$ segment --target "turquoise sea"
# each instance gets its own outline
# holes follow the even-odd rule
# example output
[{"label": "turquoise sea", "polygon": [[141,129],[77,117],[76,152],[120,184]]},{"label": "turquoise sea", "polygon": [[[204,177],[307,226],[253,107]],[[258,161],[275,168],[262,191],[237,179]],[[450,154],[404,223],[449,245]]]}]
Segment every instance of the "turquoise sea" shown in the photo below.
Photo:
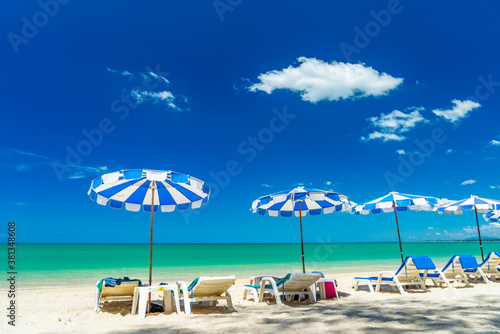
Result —
[{"label": "turquoise sea", "polygon": [[[18,288],[46,287],[78,285],[83,286],[93,286],[97,280],[106,277],[121,277],[126,276],[147,281],[149,264],[149,244],[16,244],[16,265]],[[301,271],[300,244],[155,244],[153,250],[153,283],[174,281],[180,279],[190,280],[201,275],[211,275],[234,274],[241,277],[262,274],[282,275],[288,272]],[[396,270],[400,263],[399,247],[397,243],[330,243],[326,244],[305,244],[306,270],[311,271],[316,270],[332,273],[374,271],[389,269]],[[453,254],[473,254],[480,261],[479,242],[415,242],[403,244],[404,255],[429,255],[438,267],[442,267]],[[500,242],[483,242],[485,256],[489,251],[500,251]],[[5,255],[7,246],[2,244]]]}]

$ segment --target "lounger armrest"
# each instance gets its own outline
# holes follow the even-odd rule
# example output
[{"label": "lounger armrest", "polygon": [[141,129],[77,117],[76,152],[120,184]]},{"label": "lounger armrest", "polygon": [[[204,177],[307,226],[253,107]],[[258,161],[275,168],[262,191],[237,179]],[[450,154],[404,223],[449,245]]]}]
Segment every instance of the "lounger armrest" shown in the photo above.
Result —
[{"label": "lounger armrest", "polygon": [[392,277],[392,278],[396,278],[396,274],[394,272],[390,271],[383,271],[379,273],[379,280],[381,280],[384,274],[386,274]]},{"label": "lounger armrest", "polygon": [[273,294],[275,297],[278,307],[284,307],[284,305],[281,301],[279,296],[280,296],[276,282],[273,277],[266,276],[261,278],[260,286],[261,285],[259,293],[259,302],[262,302],[265,294],[266,287],[265,287],[267,282],[272,285]]}]

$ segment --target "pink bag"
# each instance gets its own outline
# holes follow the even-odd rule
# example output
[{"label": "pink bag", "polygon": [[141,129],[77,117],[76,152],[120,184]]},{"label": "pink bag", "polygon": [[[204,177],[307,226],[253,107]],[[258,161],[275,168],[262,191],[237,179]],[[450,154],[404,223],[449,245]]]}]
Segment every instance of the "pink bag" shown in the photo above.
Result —
[{"label": "pink bag", "polygon": [[325,289],[325,296],[328,300],[328,298],[332,298],[337,297],[336,292],[336,288],[335,290],[334,283],[332,282],[326,282],[324,283]]}]

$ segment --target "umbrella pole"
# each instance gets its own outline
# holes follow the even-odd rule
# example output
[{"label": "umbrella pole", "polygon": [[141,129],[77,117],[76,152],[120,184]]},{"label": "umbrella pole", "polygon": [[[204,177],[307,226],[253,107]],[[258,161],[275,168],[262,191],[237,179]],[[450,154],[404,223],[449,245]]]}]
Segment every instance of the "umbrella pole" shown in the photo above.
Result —
[{"label": "umbrella pole", "polygon": [[[151,220],[150,241],[150,256],[149,277],[149,286],[152,286],[152,260],[153,248],[152,250],[153,242],[153,225],[154,205],[154,191],[155,181],[153,181],[152,195],[151,208]],[[149,293],[148,296],[148,307],[147,312],[149,313],[150,309],[151,297],[151,293]]]},{"label": "umbrella pole", "polygon": [[301,203],[300,201],[298,202],[299,206],[299,211],[300,223],[301,241],[302,258],[303,268],[303,273],[305,273],[305,268],[304,251],[303,239],[302,222],[301,207]]},{"label": "umbrella pole", "polygon": [[404,262],[404,258],[403,253],[401,241],[400,234],[399,226],[398,221],[397,212],[396,208],[395,201],[393,201],[393,205],[395,216],[397,228],[399,243],[401,258],[402,262]]},{"label": "umbrella pole", "polygon": [[479,225],[478,220],[477,209],[474,205],[475,210],[476,220],[477,225],[478,233],[479,240],[481,253],[482,259],[482,261],[484,261],[484,257],[482,243],[481,238]]}]

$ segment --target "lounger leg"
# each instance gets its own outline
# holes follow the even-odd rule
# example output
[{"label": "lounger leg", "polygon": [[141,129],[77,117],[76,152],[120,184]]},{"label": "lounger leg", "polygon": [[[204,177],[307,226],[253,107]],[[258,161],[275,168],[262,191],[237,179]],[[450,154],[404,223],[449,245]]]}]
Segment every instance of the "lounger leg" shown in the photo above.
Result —
[{"label": "lounger leg", "polygon": [[358,280],[356,280],[355,291],[358,291],[360,281]]},{"label": "lounger leg", "polygon": [[164,290],[163,293],[163,306],[165,311],[167,312],[171,312],[173,311],[173,307],[172,293],[170,290]]},{"label": "lounger leg", "polygon": [[[479,273],[479,274],[487,284],[493,283],[486,277],[486,276],[482,270],[482,269],[478,267],[477,270],[475,277],[475,283],[477,283],[478,276],[477,273]],[[491,276],[492,281],[494,279],[496,282],[496,276],[493,276],[493,273]]]},{"label": "lounger leg", "polygon": [[95,312],[97,313],[99,311],[100,295],[100,290],[96,287],[95,304]]},{"label": "lounger leg", "polygon": [[231,311],[235,311],[234,306],[233,308],[232,297],[229,289],[228,291],[227,289],[226,294],[228,307]]},{"label": "lounger leg", "polygon": [[136,314],[137,310],[138,299],[139,295],[138,291],[139,291],[137,286],[135,289],[134,287],[134,292],[133,296],[132,307],[131,314],[134,315]]},{"label": "lounger leg", "polygon": [[312,287],[307,288],[310,300],[311,303],[315,303],[317,302],[316,295],[316,290],[313,291]]},{"label": "lounger leg", "polygon": [[146,297],[150,294],[148,293],[141,293],[139,296],[139,309],[138,314],[140,318],[145,318],[146,313],[147,305],[148,298]]}]

